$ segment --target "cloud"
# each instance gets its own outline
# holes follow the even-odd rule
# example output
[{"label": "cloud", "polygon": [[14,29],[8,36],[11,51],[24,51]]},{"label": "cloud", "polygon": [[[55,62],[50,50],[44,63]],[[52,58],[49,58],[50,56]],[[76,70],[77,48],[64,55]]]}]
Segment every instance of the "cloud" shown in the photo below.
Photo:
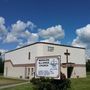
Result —
[{"label": "cloud", "polygon": [[12,24],[12,32],[16,32],[14,33],[18,32],[21,32],[25,30],[27,26],[27,25],[28,24],[23,22],[19,20],[14,24]]},{"label": "cloud", "polygon": [[0,51],[2,54],[6,52],[7,50],[4,49],[0,49]]},{"label": "cloud", "polygon": [[90,46],[90,24],[89,24],[87,25],[86,26],[76,30],[77,37],[73,40],[72,45],[82,46],[90,48],[89,44]]},{"label": "cloud", "polygon": [[[32,43],[37,42],[39,41],[39,37],[37,33],[34,33],[26,32],[28,37],[27,39],[26,42],[23,42],[22,38],[20,41],[19,39],[19,43],[16,48],[18,48]],[[28,35],[29,35],[30,36],[28,36]]]},{"label": "cloud", "polygon": [[18,44],[16,48],[19,48],[27,44],[25,43],[21,40]]},{"label": "cloud", "polygon": [[31,34],[31,32],[27,30],[21,34],[21,37],[28,38]]},{"label": "cloud", "polygon": [[90,57],[90,24],[89,24],[84,27],[80,28],[76,30],[77,37],[73,40],[72,44],[73,46],[84,47],[87,49],[86,52],[89,57]]},{"label": "cloud", "polygon": [[61,25],[55,25],[57,26],[53,26],[49,28],[45,29],[40,29],[39,36],[44,39],[50,39],[48,38],[53,37],[55,39],[60,39],[64,37],[64,30],[63,30]]},{"label": "cloud", "polygon": [[35,25],[30,21],[27,21],[26,23],[20,20],[19,20],[14,24],[12,24],[11,32],[16,36],[21,36],[19,35],[24,36],[21,34],[24,34],[24,32],[28,31],[28,32],[35,28],[37,26]]},{"label": "cloud", "polygon": [[27,22],[27,27],[28,27],[32,30],[37,27],[35,24],[30,21]]},{"label": "cloud", "polygon": [[48,38],[50,39],[45,39],[40,41],[40,42],[44,42],[53,43],[60,44],[60,41],[56,40],[52,37]]},{"label": "cloud", "polygon": [[61,43],[60,40],[60,39],[64,38],[64,34],[65,36],[64,31],[61,25],[55,25],[57,26],[53,26],[46,29],[39,29],[39,33],[38,34],[40,37],[41,38],[43,39],[39,41],[43,42],[55,43],[59,44]]},{"label": "cloud", "polygon": [[2,17],[0,17],[0,25],[6,24],[5,23],[5,19]]},{"label": "cloud", "polygon": [[[5,38],[4,43],[9,43],[18,42],[19,43],[17,47],[21,47],[20,46],[32,43],[39,41],[50,42],[55,43],[59,43],[58,38],[59,40],[64,37],[64,31],[61,26],[62,25],[56,25],[55,27],[53,26],[49,28],[48,27],[45,31],[45,29],[41,29],[36,33],[32,33],[32,30],[35,28],[36,24],[35,26],[32,22],[28,21],[26,23],[22,21],[18,20],[16,23],[11,25],[11,29],[10,32],[8,32],[6,39]],[[42,37],[42,41],[41,39]]]},{"label": "cloud", "polygon": [[18,42],[17,36],[16,38],[12,33],[8,33],[6,39],[2,42],[7,43]]},{"label": "cloud", "polygon": [[7,30],[4,24],[5,24],[5,19],[2,17],[0,17],[0,41],[4,39],[5,38],[7,34]]},{"label": "cloud", "polygon": [[37,33],[31,33],[31,34],[28,39],[27,42],[27,44],[33,43],[38,41],[39,39],[39,37]]},{"label": "cloud", "polygon": [[19,20],[14,24],[12,24],[12,32],[16,33],[17,32],[21,32],[27,29],[30,29],[31,30],[37,26],[35,25],[30,21],[27,21],[26,23],[20,20]]},{"label": "cloud", "polygon": [[82,40],[80,40],[80,38],[78,36],[73,40],[72,45],[78,47],[84,47],[84,49],[87,45],[85,42],[84,44]]},{"label": "cloud", "polygon": [[43,42],[58,43],[60,43],[60,41],[64,36],[64,31],[61,25],[58,25],[50,27],[46,29],[38,29],[37,27],[33,22],[29,21],[23,22],[25,21],[17,20],[18,21],[14,23],[7,27],[5,25],[5,19],[2,17],[0,17],[0,42],[4,43],[2,44],[8,44],[6,43],[10,44],[12,43],[13,45],[13,43],[17,44],[17,48],[25,45],[40,41]]},{"label": "cloud", "polygon": [[19,19],[16,23],[11,25],[10,33],[9,31],[6,38],[4,41],[4,43],[8,43],[19,42],[21,43],[22,42],[18,40],[20,40],[22,39],[20,38],[25,39],[23,38],[28,39],[30,35],[30,31],[36,27],[36,25],[34,25],[31,21],[27,21],[26,23],[20,20]]}]

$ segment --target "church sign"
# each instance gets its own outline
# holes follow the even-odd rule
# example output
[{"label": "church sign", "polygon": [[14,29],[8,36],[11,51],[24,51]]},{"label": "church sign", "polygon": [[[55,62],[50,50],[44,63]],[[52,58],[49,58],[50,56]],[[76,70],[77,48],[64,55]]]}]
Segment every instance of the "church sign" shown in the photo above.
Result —
[{"label": "church sign", "polygon": [[37,57],[36,60],[36,75],[35,73],[36,77],[47,77],[56,78],[60,78],[60,56],[45,56],[43,57]]}]

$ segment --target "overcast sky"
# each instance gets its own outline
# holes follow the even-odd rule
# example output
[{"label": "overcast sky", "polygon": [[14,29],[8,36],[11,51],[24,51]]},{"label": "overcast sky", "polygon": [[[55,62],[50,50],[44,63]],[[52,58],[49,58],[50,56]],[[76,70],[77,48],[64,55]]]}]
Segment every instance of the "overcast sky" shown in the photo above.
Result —
[{"label": "overcast sky", "polygon": [[1,51],[14,49],[19,47],[25,45],[35,42],[39,41],[46,42],[56,43],[61,44],[70,45],[87,48],[87,54],[89,57],[90,53],[90,0],[0,0],[0,49]]}]

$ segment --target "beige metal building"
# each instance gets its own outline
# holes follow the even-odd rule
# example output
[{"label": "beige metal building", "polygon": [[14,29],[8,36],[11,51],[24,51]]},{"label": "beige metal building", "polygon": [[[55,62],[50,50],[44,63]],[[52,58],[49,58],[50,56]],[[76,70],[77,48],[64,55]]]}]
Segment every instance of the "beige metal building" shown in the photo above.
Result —
[{"label": "beige metal building", "polygon": [[[86,69],[85,52],[85,48],[76,47],[64,45],[50,43],[42,42],[37,42],[26,46],[20,47],[22,48],[17,48],[17,49],[6,52],[5,55],[4,72],[4,76],[7,77],[19,78],[26,79],[32,79],[30,78],[34,77],[35,67],[35,63],[36,57],[47,56],[55,56],[60,55],[61,57],[61,72],[65,74],[67,78],[73,78],[86,77]],[[68,66],[68,70],[67,68]]]}]

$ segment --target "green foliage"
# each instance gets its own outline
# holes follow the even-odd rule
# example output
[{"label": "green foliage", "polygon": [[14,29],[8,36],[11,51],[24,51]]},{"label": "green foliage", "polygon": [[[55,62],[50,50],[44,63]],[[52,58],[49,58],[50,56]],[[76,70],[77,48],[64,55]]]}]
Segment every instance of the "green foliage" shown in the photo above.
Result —
[{"label": "green foliage", "polygon": [[90,61],[89,59],[86,63],[86,68],[87,72],[90,72]]},{"label": "green foliage", "polygon": [[0,51],[0,55],[1,57],[1,53]]},{"label": "green foliage", "polygon": [[4,69],[4,63],[1,56],[1,51],[0,54],[0,73],[3,73]]},{"label": "green foliage", "polygon": [[59,79],[61,80],[51,79],[42,77],[40,78],[32,78],[31,83],[35,85],[34,86],[33,89],[36,90],[67,90],[67,88],[69,88],[71,83],[69,79],[63,79],[65,80]]}]

